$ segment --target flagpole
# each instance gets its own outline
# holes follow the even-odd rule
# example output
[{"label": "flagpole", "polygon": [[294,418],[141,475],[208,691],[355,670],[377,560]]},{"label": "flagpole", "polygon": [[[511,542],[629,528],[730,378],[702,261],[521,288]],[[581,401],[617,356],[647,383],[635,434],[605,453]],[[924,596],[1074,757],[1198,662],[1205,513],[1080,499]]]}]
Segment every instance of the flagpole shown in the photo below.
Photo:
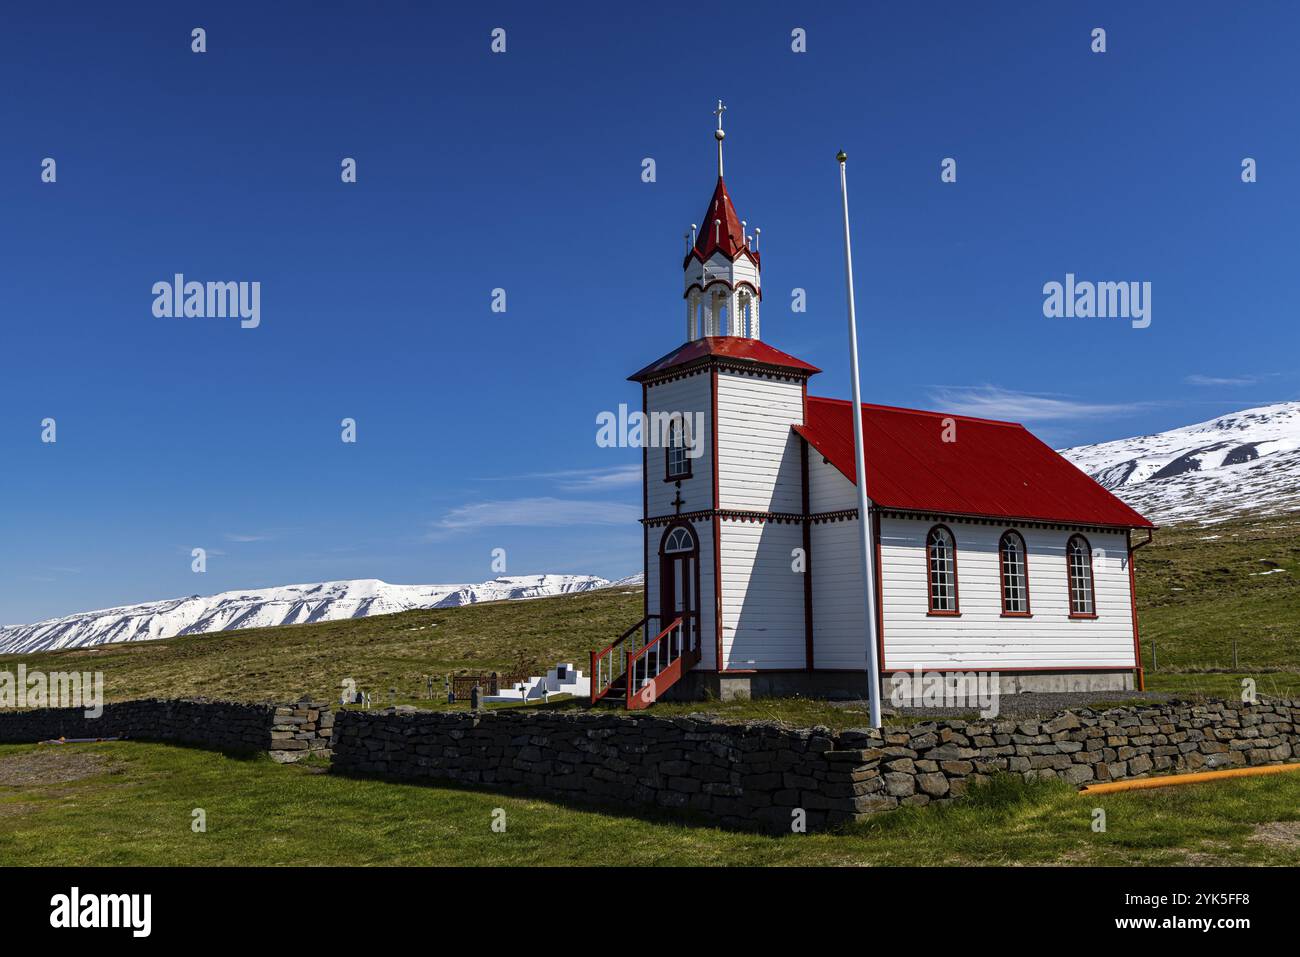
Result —
[{"label": "flagpole", "polygon": [[863,443],[862,412],[858,350],[846,177],[846,153],[841,151],[836,155],[839,163],[843,212],[852,395],[852,414],[855,454],[856,483],[862,559],[864,612],[867,638],[866,651],[870,721],[872,728],[881,728],[880,681],[873,594],[874,582],[874,551],[868,506],[867,481]]}]

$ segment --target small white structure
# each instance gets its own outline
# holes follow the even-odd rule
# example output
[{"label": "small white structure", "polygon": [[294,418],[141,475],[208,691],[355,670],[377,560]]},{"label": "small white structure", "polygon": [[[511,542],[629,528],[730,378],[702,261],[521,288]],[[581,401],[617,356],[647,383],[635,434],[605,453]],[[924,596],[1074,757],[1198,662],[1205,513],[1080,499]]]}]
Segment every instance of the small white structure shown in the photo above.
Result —
[{"label": "small white structure", "polygon": [[481,700],[486,703],[498,703],[543,701],[552,695],[562,694],[586,697],[590,695],[590,682],[588,677],[574,667],[572,663],[559,663],[544,676],[532,677],[509,688],[502,688],[498,694],[484,696]]}]

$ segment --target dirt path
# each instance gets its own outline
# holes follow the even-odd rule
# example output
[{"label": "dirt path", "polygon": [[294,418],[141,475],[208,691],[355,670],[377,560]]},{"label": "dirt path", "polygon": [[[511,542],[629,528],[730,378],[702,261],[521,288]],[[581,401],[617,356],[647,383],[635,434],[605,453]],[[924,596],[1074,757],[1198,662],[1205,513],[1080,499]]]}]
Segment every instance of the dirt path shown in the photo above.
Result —
[{"label": "dirt path", "polygon": [[66,750],[66,746],[48,745],[32,751],[0,758],[0,786],[17,787],[45,786],[69,782],[104,773],[112,769],[114,763],[105,756],[88,752]]}]

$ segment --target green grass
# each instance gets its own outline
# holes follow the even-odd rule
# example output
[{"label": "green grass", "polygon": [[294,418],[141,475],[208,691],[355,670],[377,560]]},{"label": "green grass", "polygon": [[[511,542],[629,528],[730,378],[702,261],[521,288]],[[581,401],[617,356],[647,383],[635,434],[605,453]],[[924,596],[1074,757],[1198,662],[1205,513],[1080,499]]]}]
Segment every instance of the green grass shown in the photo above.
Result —
[{"label": "green grass", "polygon": [[[1265,677],[1273,673],[1277,686],[1300,694],[1300,514],[1262,519],[1247,519],[1207,526],[1184,525],[1156,531],[1153,542],[1136,553],[1135,567],[1144,661],[1151,687],[1181,691],[1195,685],[1175,675],[1207,674],[1206,688],[1228,689],[1232,681],[1210,676],[1217,672],[1234,672],[1256,678],[1262,691]],[[1233,666],[1233,642],[1237,644],[1238,666]],[[1152,671],[1153,645],[1157,667]]]},{"label": "green grass", "polygon": [[[723,865],[1276,864],[1300,864],[1300,774],[1093,797],[1080,795],[1064,784],[1004,778],[954,805],[896,811],[828,834],[770,837],[612,811],[584,810],[540,800],[470,790],[346,778],[306,768],[158,744],[120,742],[91,745],[0,747],[0,865],[540,865]],[[1099,835],[1090,828],[1092,808],[1105,808],[1108,828]],[[102,762],[80,778],[68,772],[67,764],[91,760]],[[191,831],[193,809],[206,810],[207,833]],[[507,813],[504,834],[490,828],[496,807]],[[15,785],[13,768],[27,761],[27,779]]]}]

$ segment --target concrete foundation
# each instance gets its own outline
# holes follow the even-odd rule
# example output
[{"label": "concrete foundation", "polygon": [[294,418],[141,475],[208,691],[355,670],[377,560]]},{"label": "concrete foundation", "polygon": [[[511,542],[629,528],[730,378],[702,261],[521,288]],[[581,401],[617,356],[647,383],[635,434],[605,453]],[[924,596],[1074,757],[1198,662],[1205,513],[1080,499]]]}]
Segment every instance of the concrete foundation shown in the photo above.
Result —
[{"label": "concrete foundation", "polygon": [[1131,671],[1116,672],[1053,672],[1011,673],[999,675],[999,693],[1004,694],[1027,693],[1125,691],[1136,690],[1135,672]]},{"label": "concrete foundation", "polygon": [[[869,690],[866,672],[806,671],[775,671],[746,674],[723,674],[707,671],[691,671],[663,695],[663,700],[690,701],[799,696],[829,700],[862,700]],[[1068,692],[1130,692],[1136,688],[1134,671],[1099,672],[1060,671],[1056,672],[1022,672],[997,674],[997,694]],[[892,685],[888,672],[884,677],[886,700]]]}]

